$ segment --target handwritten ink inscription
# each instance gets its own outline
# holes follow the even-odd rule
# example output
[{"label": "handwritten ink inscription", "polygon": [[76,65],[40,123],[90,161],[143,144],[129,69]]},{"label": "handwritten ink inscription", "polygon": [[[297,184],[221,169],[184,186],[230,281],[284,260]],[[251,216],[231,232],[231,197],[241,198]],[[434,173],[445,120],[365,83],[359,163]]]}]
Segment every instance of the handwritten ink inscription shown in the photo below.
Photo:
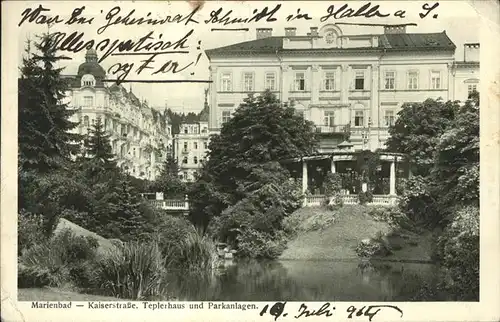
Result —
[{"label": "handwritten ink inscription", "polygon": [[[107,70],[112,75],[117,76],[117,83],[124,81],[133,71],[137,76],[147,70],[153,75],[187,72],[194,75],[189,69],[195,67],[202,57],[200,46],[196,46],[196,52],[189,44],[195,36],[195,28],[182,35],[168,34],[168,29],[163,28],[150,30],[138,38],[123,39],[110,37],[97,39],[86,38],[84,32],[76,31],[69,34],[57,29],[57,25],[96,25],[96,35],[102,35],[118,26],[125,27],[150,26],[156,28],[163,25],[180,24],[187,26],[206,24],[226,26],[236,24],[273,23],[281,19],[285,22],[292,22],[298,20],[310,20],[319,19],[320,23],[335,19],[358,18],[384,18],[392,15],[401,18],[406,18],[406,11],[401,9],[392,13],[384,9],[382,5],[367,2],[355,8],[349,3],[338,5],[329,5],[326,9],[326,14],[320,17],[315,17],[302,8],[298,8],[291,14],[279,15],[283,5],[279,3],[273,7],[267,6],[253,9],[247,16],[238,15],[232,10],[222,6],[214,10],[203,12],[201,6],[194,7],[185,12],[170,12],[166,14],[157,14],[150,12],[143,14],[138,13],[135,9],[124,10],[119,6],[115,6],[108,10],[100,10],[101,16],[97,15],[86,17],[85,6],[76,7],[69,13],[58,12],[42,5],[27,8],[22,12],[18,26],[29,23],[39,25],[46,25],[52,27],[50,40],[52,45],[57,50],[75,53],[84,50],[94,49],[99,52],[99,64],[110,56],[145,55],[145,59],[139,62],[117,62]],[[439,2],[423,4],[418,15],[421,19],[432,16],[435,20],[438,16],[437,11]],[[189,62],[181,63],[182,59],[160,59],[164,55],[188,55],[192,57]],[[212,27],[212,31],[224,29]],[[237,30],[248,30],[248,28],[241,28]],[[124,31],[119,35],[127,35]]]},{"label": "handwritten ink inscription", "polygon": [[[354,314],[357,317],[365,316],[368,317],[368,321],[372,321],[376,314],[380,312],[384,308],[390,308],[398,311],[403,318],[403,311],[399,307],[391,305],[373,305],[368,307],[364,306],[358,309],[354,306],[350,306],[347,310],[347,318],[352,319]],[[332,317],[336,308],[329,303],[324,304],[318,309],[310,309],[306,304],[302,303],[297,313],[294,317],[295,319],[320,316],[325,317]],[[267,313],[274,317],[275,322],[279,317],[285,317],[289,314],[285,310],[286,302],[277,302],[269,308],[269,305],[265,305],[258,315],[263,316]]]}]

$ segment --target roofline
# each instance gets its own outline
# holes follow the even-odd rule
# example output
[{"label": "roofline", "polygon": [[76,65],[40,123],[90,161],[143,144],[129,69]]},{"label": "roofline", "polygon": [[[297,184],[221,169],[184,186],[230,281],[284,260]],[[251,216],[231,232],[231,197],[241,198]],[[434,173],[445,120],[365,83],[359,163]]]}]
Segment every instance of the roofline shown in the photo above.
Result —
[{"label": "roofline", "polygon": [[363,53],[384,52],[429,52],[433,51],[450,52],[455,52],[456,46],[454,45],[447,48],[420,47],[404,48],[367,47],[343,48],[335,48],[327,49],[329,48],[289,49],[272,49],[250,50],[235,50],[227,52],[211,52],[206,54],[209,59],[217,57],[238,56],[252,54],[290,54],[294,53],[299,54],[304,53],[335,53],[339,54],[357,52]]},{"label": "roofline", "polygon": [[[326,158],[324,159],[330,158],[337,155],[359,155],[361,151],[337,151],[333,152],[322,152],[314,153],[309,155],[301,156],[293,158],[289,158],[278,161],[284,163],[288,163],[301,161],[308,160],[312,160],[320,158]],[[383,151],[376,151],[371,153],[373,153],[388,156],[400,157],[407,160],[410,157],[406,154],[402,153],[389,152]]]}]

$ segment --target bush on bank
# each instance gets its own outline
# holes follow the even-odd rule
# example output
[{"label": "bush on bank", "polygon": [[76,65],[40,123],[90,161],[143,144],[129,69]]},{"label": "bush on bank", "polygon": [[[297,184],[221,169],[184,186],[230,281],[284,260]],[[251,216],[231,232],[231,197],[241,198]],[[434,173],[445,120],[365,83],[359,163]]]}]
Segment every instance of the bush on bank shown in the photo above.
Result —
[{"label": "bush on bank", "polygon": [[459,210],[449,226],[444,231],[442,235],[438,240],[438,255],[451,280],[447,288],[450,293],[456,295],[458,300],[477,300],[479,296],[479,209],[473,206],[468,206]]},{"label": "bush on bank", "polygon": [[35,244],[25,249],[19,259],[20,268],[18,278],[19,287],[32,287],[51,286],[60,287],[66,284],[80,285],[85,284],[86,276],[82,270],[82,268],[87,266],[95,257],[98,244],[97,240],[92,237],[75,236],[75,234],[69,230],[63,230],[62,232],[38,244]]},{"label": "bush on bank", "polygon": [[149,243],[127,242],[117,251],[109,251],[102,256],[96,261],[97,277],[96,285],[108,295],[111,295],[116,297],[137,300],[149,299],[162,295],[162,284],[165,272],[164,261],[160,251],[156,243]]}]

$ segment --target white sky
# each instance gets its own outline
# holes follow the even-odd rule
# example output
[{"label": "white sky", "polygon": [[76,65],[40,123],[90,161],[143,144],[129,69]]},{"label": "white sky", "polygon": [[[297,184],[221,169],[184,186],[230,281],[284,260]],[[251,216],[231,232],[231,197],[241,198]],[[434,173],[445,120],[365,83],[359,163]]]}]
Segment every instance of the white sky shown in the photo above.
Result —
[{"label": "white sky", "polygon": [[[192,9],[190,4],[182,1],[160,2],[137,1],[133,2],[105,2],[98,1],[76,2],[48,2],[43,2],[43,7],[51,9],[50,15],[59,14],[61,18],[68,18],[73,9],[85,5],[85,17],[96,17],[91,25],[73,25],[57,24],[50,30],[70,33],[79,30],[85,32],[85,39],[95,39],[99,41],[106,38],[123,40],[130,39],[135,40],[153,30],[156,37],[162,32],[162,40],[176,41],[192,29],[196,31],[189,39],[190,55],[167,55],[157,56],[157,62],[152,65],[157,68],[170,59],[185,62],[195,61],[199,52],[195,48],[201,39],[201,50],[223,46],[243,41],[255,39],[255,28],[264,27],[273,28],[273,35],[284,35],[284,27],[297,27],[297,35],[305,35],[311,27],[320,27],[327,23],[341,22],[372,23],[417,23],[418,27],[408,27],[406,31],[416,33],[445,31],[457,47],[456,56],[458,60],[463,59],[463,44],[469,42],[479,42],[479,33],[480,21],[471,1],[444,1],[425,18],[420,20],[419,13],[425,1],[372,1],[372,5],[379,5],[381,12],[392,14],[399,9],[406,11],[406,19],[401,19],[396,17],[380,18],[358,18],[330,19],[326,22],[320,22],[320,17],[326,14],[328,6],[332,4],[337,8],[346,3],[355,10],[367,2],[349,1],[345,2],[315,1],[292,1],[282,2],[282,6],[275,16],[279,20],[269,23],[233,24],[225,27],[238,28],[249,28],[249,32],[211,32],[209,28],[224,28],[222,25],[204,23],[210,16],[211,11],[222,7],[225,12],[232,10],[231,17],[250,17],[253,9],[260,9],[267,6],[271,9],[279,2],[208,1],[194,18],[200,24],[167,24],[160,26],[112,26],[98,36],[96,30],[105,23],[105,14],[118,3],[121,8],[120,15],[125,16],[130,10],[135,9],[134,17],[142,17],[151,12],[151,17],[161,18],[169,15],[190,13]],[[209,84],[146,84],[132,83],[132,90],[138,97],[146,99],[154,106],[163,107],[166,103],[175,110],[187,112],[201,110],[203,106],[204,90]],[[209,79],[208,59],[203,55],[196,67],[183,74],[172,75],[168,74],[160,75],[161,79]],[[19,28],[18,45],[20,58],[24,47],[24,42],[27,36],[47,31],[47,26],[26,22]],[[117,62],[135,63],[136,68],[146,56],[111,56],[101,63],[106,71]],[[382,27],[364,27],[339,25],[345,34],[383,33]],[[84,61],[84,50],[76,54],[64,53],[73,59],[67,65],[65,74],[75,74],[79,64]],[[302,20],[286,22],[285,17],[296,12],[299,7],[302,13],[308,13],[313,19],[308,21]],[[11,14],[20,18],[23,10],[30,7],[35,8],[40,2],[19,2]],[[140,76],[131,72],[127,79],[154,79],[159,77],[152,76],[146,69]],[[439,14],[436,19],[432,18],[432,14]],[[130,84],[123,84],[127,89]],[[194,71],[195,76],[188,75]]]}]

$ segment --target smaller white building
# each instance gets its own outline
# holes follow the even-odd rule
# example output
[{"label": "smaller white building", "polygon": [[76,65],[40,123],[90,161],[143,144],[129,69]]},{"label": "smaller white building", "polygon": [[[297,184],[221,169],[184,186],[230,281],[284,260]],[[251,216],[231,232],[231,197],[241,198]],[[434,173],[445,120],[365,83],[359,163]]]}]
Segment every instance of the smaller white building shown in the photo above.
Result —
[{"label": "smaller white building", "polygon": [[467,100],[469,95],[474,91],[480,92],[480,72],[479,68],[480,62],[480,43],[466,43],[464,46],[464,55],[463,60],[455,60],[453,70],[454,78],[454,88],[452,89],[454,93],[454,99],[463,102]]},{"label": "smaller white building", "polygon": [[208,112],[207,103],[206,106],[200,117],[200,121],[195,123],[185,123],[180,125],[180,133],[174,136],[174,140],[175,158],[177,159],[180,171],[180,176],[183,181],[188,182],[195,181],[197,173],[202,166],[207,156],[209,140],[208,121]]}]

